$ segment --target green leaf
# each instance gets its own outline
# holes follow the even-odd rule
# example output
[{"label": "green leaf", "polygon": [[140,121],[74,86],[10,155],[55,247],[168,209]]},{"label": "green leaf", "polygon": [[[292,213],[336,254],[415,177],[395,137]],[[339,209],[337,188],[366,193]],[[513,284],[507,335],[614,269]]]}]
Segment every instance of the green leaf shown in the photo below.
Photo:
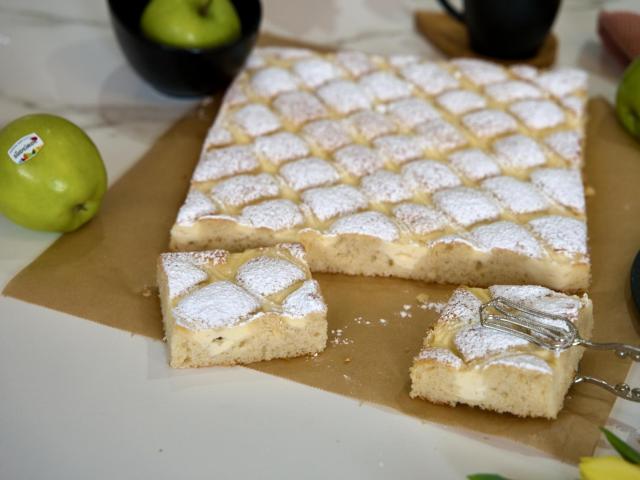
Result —
[{"label": "green leaf", "polygon": [[624,441],[606,428],[602,427],[601,426],[601,430],[605,435],[608,441],[615,450],[627,461],[634,464],[640,464],[640,453],[629,445]]},{"label": "green leaf", "polygon": [[467,476],[467,480],[510,480],[500,475],[494,474],[478,473],[480,474],[474,474]]}]

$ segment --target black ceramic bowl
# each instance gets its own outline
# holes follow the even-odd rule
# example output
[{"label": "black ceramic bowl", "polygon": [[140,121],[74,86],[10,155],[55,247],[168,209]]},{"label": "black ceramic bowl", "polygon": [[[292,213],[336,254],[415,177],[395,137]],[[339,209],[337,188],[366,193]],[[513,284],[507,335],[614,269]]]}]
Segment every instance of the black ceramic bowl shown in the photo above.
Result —
[{"label": "black ceramic bowl", "polygon": [[262,13],[260,0],[232,0],[241,21],[242,31],[241,38],[230,44],[216,48],[184,49],[159,44],[147,38],[140,29],[140,21],[142,13],[149,0],[108,0],[113,28],[120,46],[129,62],[140,76],[161,92],[176,96],[199,96],[213,93],[225,87],[240,70],[256,41]]}]

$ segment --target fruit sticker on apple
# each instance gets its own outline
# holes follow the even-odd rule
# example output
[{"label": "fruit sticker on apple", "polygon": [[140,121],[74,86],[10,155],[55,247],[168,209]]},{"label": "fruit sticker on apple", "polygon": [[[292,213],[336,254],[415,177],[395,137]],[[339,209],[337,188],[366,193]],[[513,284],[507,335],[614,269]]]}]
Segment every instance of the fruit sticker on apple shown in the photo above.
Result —
[{"label": "fruit sticker on apple", "polygon": [[14,222],[31,229],[64,232],[73,231],[91,219],[98,211],[107,188],[107,175],[103,161],[95,145],[82,129],[65,119],[54,115],[38,114],[21,117],[9,123],[0,130],[0,151],[9,153],[0,155],[0,212]]},{"label": "fruit sticker on apple", "polygon": [[9,157],[17,164],[22,164],[35,156],[45,144],[40,137],[34,132],[33,132],[19,139],[9,150],[8,153]]}]

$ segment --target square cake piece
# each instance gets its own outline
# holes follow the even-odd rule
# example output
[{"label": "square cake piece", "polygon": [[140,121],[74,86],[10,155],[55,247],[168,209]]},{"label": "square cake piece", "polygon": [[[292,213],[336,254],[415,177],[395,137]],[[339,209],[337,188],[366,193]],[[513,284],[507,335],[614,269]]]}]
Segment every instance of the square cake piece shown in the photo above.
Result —
[{"label": "square cake piece", "polygon": [[503,413],[507,412],[522,417],[535,417],[556,418],[563,405],[566,394],[573,381],[584,347],[572,347],[560,353],[541,348],[519,337],[483,327],[480,323],[479,309],[482,304],[497,296],[550,314],[563,316],[574,323],[583,338],[590,338],[593,325],[591,302],[586,295],[582,297],[564,295],[539,286],[493,286],[488,289],[458,288],[451,297],[434,327],[427,335],[422,349],[415,359],[410,371],[411,383],[411,397],[454,406],[461,403]]},{"label": "square cake piece", "polygon": [[305,246],[311,271],[403,277],[441,283],[487,286],[495,284],[538,284],[564,291],[586,290],[590,280],[590,262],[587,246],[585,201],[581,174],[587,77],[583,71],[563,68],[547,71],[519,66],[508,68],[473,58],[436,63],[415,57],[382,56],[354,52],[320,53],[302,49],[258,48],[230,89],[204,143],[201,158],[193,174],[190,190],[171,231],[171,249],[181,251],[224,249],[235,251],[286,242],[299,242]]},{"label": "square cake piece", "polygon": [[248,250],[241,253],[230,253],[224,250],[193,252],[163,253],[158,260],[158,281],[170,366],[178,368],[238,364],[317,353],[325,349],[327,337],[326,307],[317,282],[311,278],[303,247],[298,244],[280,244],[273,247]]}]

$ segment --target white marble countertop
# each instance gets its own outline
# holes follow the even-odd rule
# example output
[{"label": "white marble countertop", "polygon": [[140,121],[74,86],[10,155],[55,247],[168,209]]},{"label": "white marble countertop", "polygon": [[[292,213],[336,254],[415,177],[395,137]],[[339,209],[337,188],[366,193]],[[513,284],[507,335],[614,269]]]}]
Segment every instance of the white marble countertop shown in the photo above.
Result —
[{"label": "white marble countertop", "polygon": [[[576,469],[512,445],[497,445],[373,406],[237,367],[174,372],[168,368],[163,344],[1,296],[0,377],[0,479],[221,478],[421,478],[460,479],[478,470],[496,472],[515,479],[573,479],[578,475]],[[158,135],[195,103],[191,101],[170,99],[155,92],[135,75],[119,50],[109,25],[106,1],[60,0],[51,3],[33,0],[0,0],[0,125],[26,113],[47,112],[65,116],[89,132],[104,156],[111,183],[138,159]],[[434,2],[418,0],[265,0],[264,30],[287,36],[371,51],[419,53],[438,56],[413,30],[412,9],[434,6]],[[612,99],[621,67],[603,52],[594,30],[597,10],[638,6],[634,1],[566,0],[554,29],[560,39],[559,64],[582,66],[592,74],[591,91]],[[25,230],[0,217],[0,287],[55,239],[56,235]],[[626,438],[637,437],[640,424],[639,406],[617,403],[608,425]],[[640,369],[634,369],[628,380],[640,385]]]}]

